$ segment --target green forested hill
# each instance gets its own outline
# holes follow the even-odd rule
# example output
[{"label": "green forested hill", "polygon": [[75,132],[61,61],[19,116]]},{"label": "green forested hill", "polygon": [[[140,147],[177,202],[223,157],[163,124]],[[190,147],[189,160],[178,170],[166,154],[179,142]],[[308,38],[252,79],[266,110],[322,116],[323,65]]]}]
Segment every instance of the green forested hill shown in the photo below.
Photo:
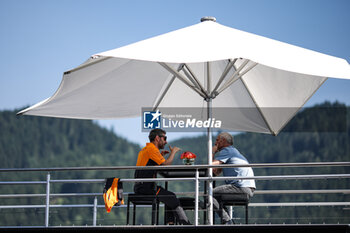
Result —
[{"label": "green forested hill", "polygon": [[[92,121],[23,116],[16,116],[16,111],[0,111],[0,168],[74,167],[85,166],[116,166],[135,165],[139,146],[117,136],[111,131],[102,128]],[[235,136],[234,145],[253,163],[350,161],[349,140],[350,133],[348,108],[340,103],[324,103],[313,108],[306,109],[297,115],[278,136],[250,133],[243,133]],[[349,182],[343,180],[301,181],[257,181],[257,190],[292,189],[341,189],[350,188]],[[311,194],[307,195],[256,195],[252,201],[257,202],[320,201],[349,201],[349,195],[330,195]],[[349,168],[337,167],[327,168],[286,168],[254,169],[255,175],[311,174],[338,173],[350,173]],[[92,218],[91,210],[83,209],[71,210],[63,214],[58,210],[51,215],[50,223],[54,225],[79,224],[91,224]],[[186,138],[170,142],[174,146],[179,146],[183,151],[188,150],[198,154],[196,164],[207,164],[207,137],[203,135],[198,137]],[[0,210],[0,225],[43,225],[43,211],[36,211],[21,215],[14,216],[10,211]],[[56,172],[52,173],[52,179],[99,178],[114,176],[129,178],[133,176],[133,172],[117,172],[90,171],[86,172]],[[66,184],[55,184],[51,191],[55,193],[86,192],[102,192],[102,185]],[[251,219],[269,219],[272,223],[274,218],[294,218],[287,215],[295,212],[283,209],[276,209],[262,210],[258,208],[251,212]],[[0,173],[0,181],[17,180],[45,180],[45,173],[34,173]],[[116,210],[108,216],[102,208],[99,211],[99,223],[104,224],[125,224],[125,213]],[[46,188],[42,186],[0,186],[0,193],[44,193]],[[321,211],[310,209],[302,211],[312,219],[317,218],[317,214],[331,215],[333,220],[343,221],[344,216],[350,216],[341,209],[323,210],[321,207]],[[26,204],[43,204],[45,199],[35,200],[16,200],[0,199],[0,205],[21,203]],[[171,189],[175,191],[193,191],[193,184],[183,182],[170,185]],[[62,204],[68,204],[73,201],[60,198],[52,198],[51,203]],[[79,203],[92,203],[91,198],[80,198]],[[139,221],[146,223],[149,216],[140,214]],[[181,164],[181,160],[177,158],[174,164]],[[126,187],[126,191],[131,191],[131,187]],[[216,134],[214,132],[214,143]]]},{"label": "green forested hill", "polygon": [[52,167],[87,166],[107,166],[130,165],[130,159],[135,159],[135,155],[140,149],[138,145],[131,143],[124,139],[88,120],[78,120],[25,116],[17,117],[14,111],[4,111],[0,113],[0,156],[2,168]]}]

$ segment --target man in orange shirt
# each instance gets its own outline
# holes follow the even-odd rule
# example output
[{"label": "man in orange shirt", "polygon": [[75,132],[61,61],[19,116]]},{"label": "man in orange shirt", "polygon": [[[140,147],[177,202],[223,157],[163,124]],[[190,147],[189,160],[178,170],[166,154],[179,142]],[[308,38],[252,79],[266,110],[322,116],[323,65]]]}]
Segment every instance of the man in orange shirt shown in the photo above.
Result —
[{"label": "man in orange shirt", "polygon": [[[168,165],[172,164],[175,154],[181,149],[177,147],[172,147],[169,145],[170,154],[166,160],[163,156],[169,153],[169,151],[163,150],[165,151],[160,152],[160,149],[164,149],[164,148],[167,143],[167,139],[166,132],[161,129],[153,129],[149,134],[150,143],[147,143],[145,147],[139,152],[136,166],[151,166]],[[180,203],[178,199],[174,193],[167,190],[153,182],[137,182],[134,187],[134,191],[136,194],[147,195],[157,195],[159,201],[163,202],[171,211],[167,216],[167,224],[174,224],[174,214],[177,218],[179,223],[185,225],[191,224],[190,223],[184,211],[180,205]],[[156,178],[157,170],[135,170],[135,178]]]}]

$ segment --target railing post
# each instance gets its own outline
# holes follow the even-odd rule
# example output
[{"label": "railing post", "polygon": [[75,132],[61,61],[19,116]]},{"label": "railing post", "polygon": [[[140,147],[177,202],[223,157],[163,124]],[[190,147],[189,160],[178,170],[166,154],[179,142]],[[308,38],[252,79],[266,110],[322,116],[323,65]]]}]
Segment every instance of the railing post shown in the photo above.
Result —
[{"label": "railing post", "polygon": [[47,174],[46,192],[46,201],[45,218],[45,227],[48,227],[49,225],[49,213],[50,197],[50,173]]},{"label": "railing post", "polygon": [[198,211],[199,195],[199,171],[197,167],[195,175],[196,180],[195,178],[195,220],[194,225],[197,226],[198,226]]},{"label": "railing post", "polygon": [[95,196],[94,199],[93,214],[93,226],[96,226],[97,218],[97,196]]}]

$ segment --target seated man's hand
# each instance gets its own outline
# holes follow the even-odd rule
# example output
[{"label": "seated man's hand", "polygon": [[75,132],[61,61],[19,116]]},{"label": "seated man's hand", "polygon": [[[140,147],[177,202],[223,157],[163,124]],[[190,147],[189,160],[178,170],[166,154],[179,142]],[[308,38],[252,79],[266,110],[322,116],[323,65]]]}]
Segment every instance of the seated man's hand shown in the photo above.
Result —
[{"label": "seated man's hand", "polygon": [[222,168],[213,168],[213,175],[216,176],[220,175],[222,171]]},{"label": "seated man's hand", "polygon": [[161,155],[164,156],[170,152],[166,150],[162,150],[164,151],[161,151]]},{"label": "seated man's hand", "polygon": [[176,153],[181,150],[180,148],[176,147],[177,146],[171,147],[169,144],[169,148],[172,154],[173,152]]},{"label": "seated man's hand", "polygon": [[217,146],[216,145],[212,147],[212,151],[213,155],[218,151]]}]

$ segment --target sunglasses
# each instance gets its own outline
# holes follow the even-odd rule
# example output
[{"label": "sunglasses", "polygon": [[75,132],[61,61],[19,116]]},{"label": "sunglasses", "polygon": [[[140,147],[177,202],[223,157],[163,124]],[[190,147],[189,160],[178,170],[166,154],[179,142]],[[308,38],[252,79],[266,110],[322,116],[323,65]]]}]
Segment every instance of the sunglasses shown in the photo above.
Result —
[{"label": "sunglasses", "polygon": [[167,136],[163,135],[158,137],[163,137],[166,142],[167,140]]}]

